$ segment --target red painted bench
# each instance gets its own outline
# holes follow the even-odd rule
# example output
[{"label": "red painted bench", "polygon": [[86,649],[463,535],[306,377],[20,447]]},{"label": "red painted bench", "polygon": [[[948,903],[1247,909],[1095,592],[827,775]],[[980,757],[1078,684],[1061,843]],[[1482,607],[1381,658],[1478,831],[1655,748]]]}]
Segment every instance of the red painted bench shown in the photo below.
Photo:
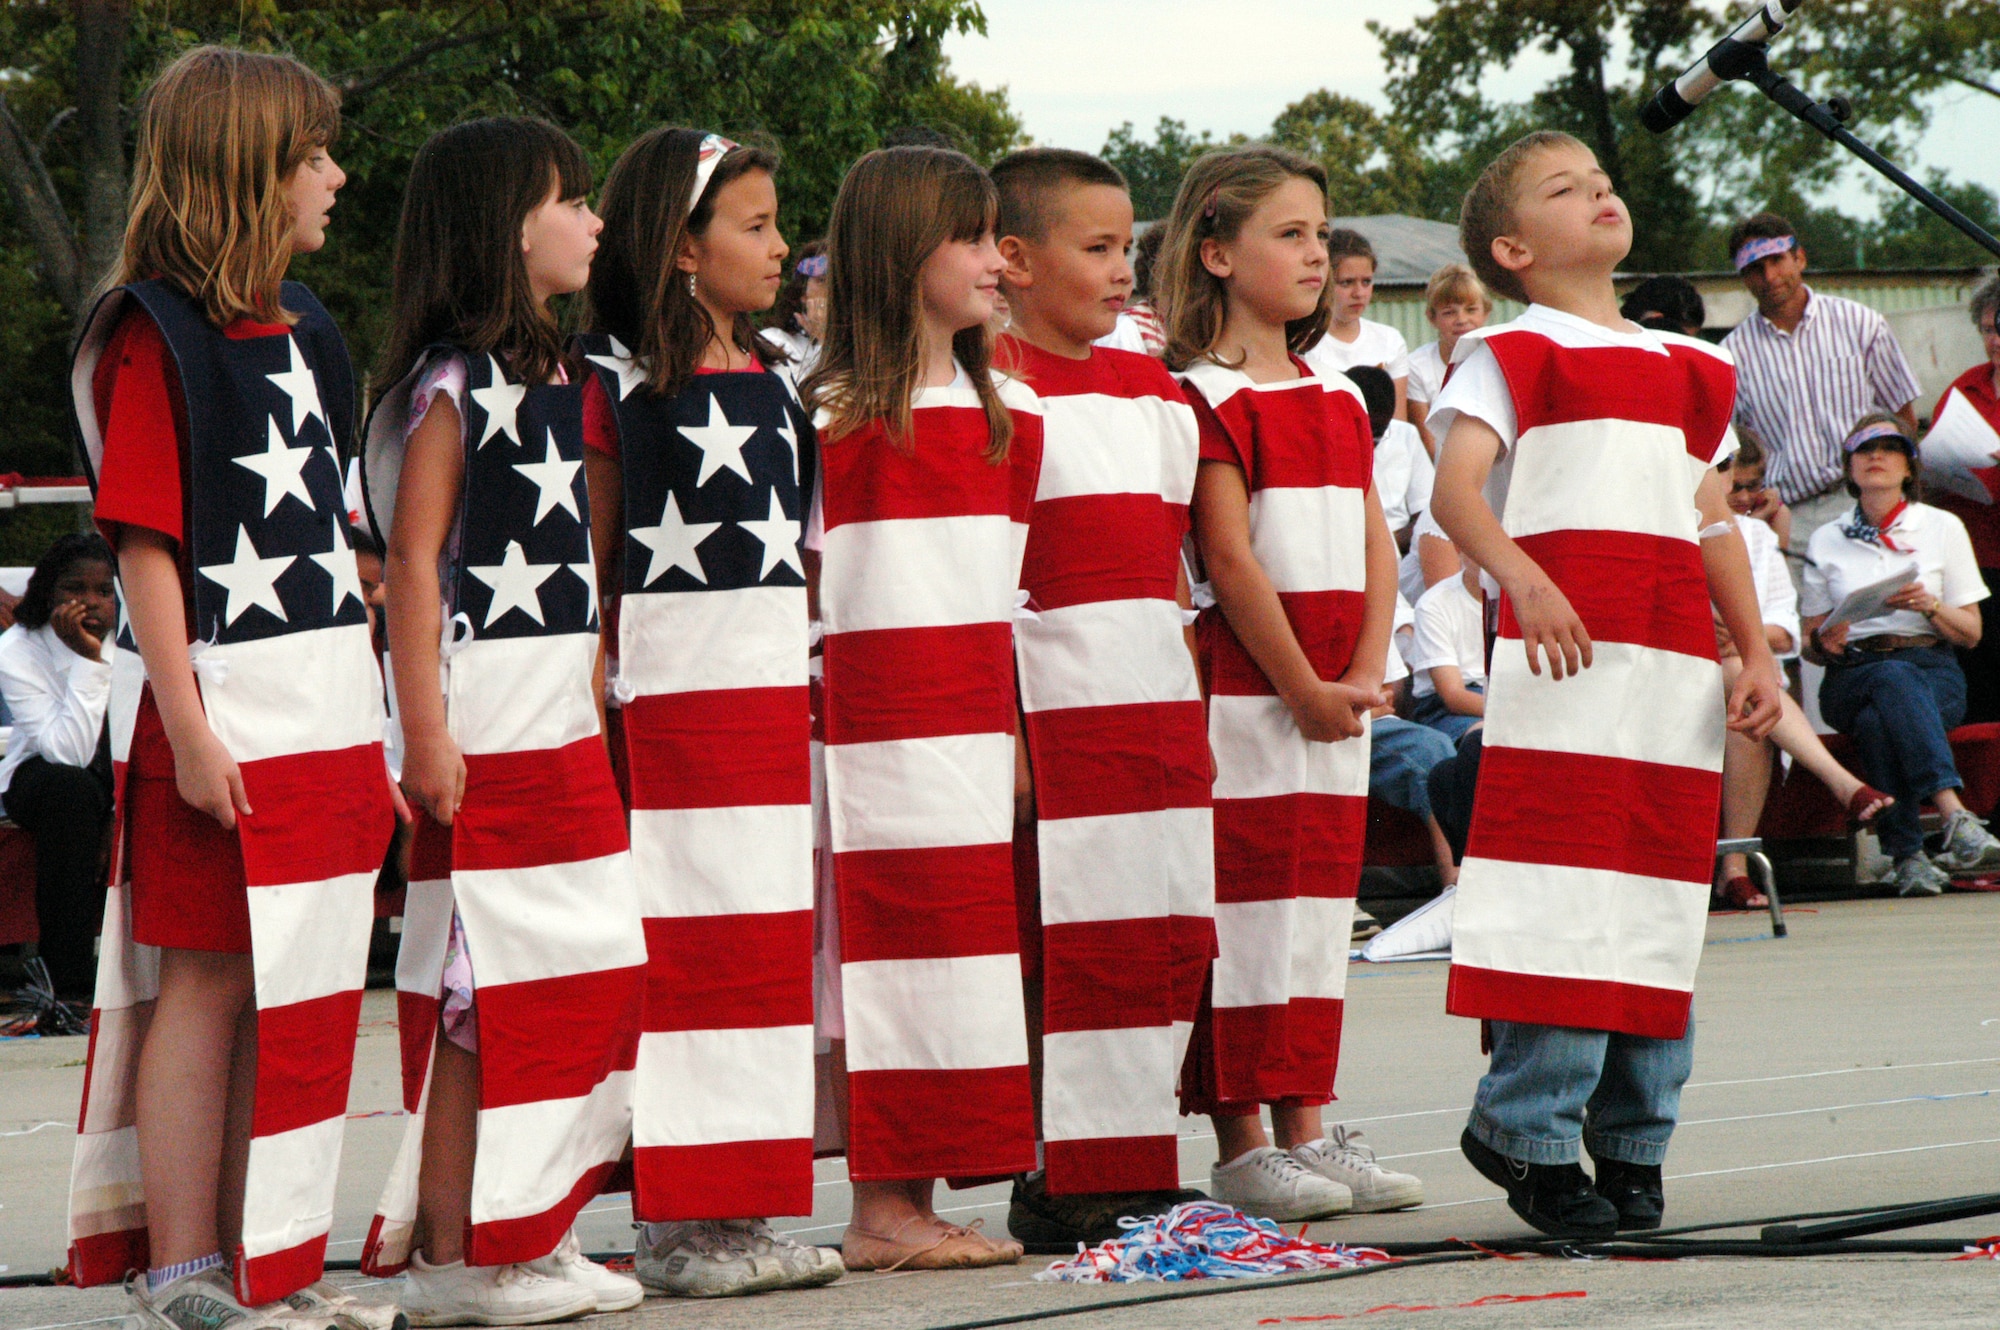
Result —
[{"label": "red painted bench", "polygon": [[[1756,834],[1764,840],[1843,838],[1849,833],[1848,816],[1821,782],[1794,763],[1785,782],[1773,786]],[[2000,805],[2000,722],[1962,726],[1949,734],[1956,765],[1964,783],[1962,798],[1968,808],[1986,817]],[[1860,773],[1859,757],[1851,740],[1841,735],[1823,735],[1830,752],[1851,770]]]},{"label": "red painted bench", "polygon": [[0,822],[0,945],[13,945],[37,940],[39,936],[35,900],[35,879],[36,863],[32,838],[24,831],[11,823]]}]

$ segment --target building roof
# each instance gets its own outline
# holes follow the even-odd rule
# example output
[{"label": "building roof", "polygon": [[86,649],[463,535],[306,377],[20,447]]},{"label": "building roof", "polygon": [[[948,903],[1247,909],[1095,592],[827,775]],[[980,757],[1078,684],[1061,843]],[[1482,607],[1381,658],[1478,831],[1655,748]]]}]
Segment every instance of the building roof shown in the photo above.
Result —
[{"label": "building roof", "polygon": [[1423,285],[1437,268],[1452,263],[1465,263],[1456,226],[1400,214],[1333,218],[1331,226],[1357,231],[1369,241],[1377,256],[1376,285]]}]

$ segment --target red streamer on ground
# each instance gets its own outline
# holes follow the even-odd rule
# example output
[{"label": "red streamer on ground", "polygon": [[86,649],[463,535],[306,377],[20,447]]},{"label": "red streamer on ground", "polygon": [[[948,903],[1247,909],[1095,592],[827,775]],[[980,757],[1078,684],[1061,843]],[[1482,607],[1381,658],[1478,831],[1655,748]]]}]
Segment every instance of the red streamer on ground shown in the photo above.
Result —
[{"label": "red streamer on ground", "polygon": [[2000,1261],[2000,1235],[1981,1239],[1965,1248],[1963,1254],[1950,1258],[1957,1261],[1988,1259]]},{"label": "red streamer on ground", "polygon": [[1583,1290],[1571,1290],[1537,1294],[1495,1294],[1449,1306],[1421,1304],[1417,1305],[1387,1304],[1348,1314],[1335,1313],[1262,1318],[1256,1324],[1269,1325],[1340,1321],[1385,1312],[1418,1312],[1465,1309],[1565,1299],[1582,1299],[1588,1295]]}]

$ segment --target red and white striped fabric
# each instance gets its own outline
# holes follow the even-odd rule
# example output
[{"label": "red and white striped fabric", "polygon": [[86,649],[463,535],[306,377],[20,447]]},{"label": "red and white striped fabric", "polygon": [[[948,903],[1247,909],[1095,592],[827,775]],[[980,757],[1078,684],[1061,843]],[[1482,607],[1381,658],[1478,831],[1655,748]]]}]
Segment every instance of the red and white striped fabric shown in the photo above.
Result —
[{"label": "red and white striped fabric", "polygon": [[1100,348],[1084,361],[1065,359],[1010,338],[1003,346],[1036,389],[1044,411],[1044,453],[1021,579],[1036,617],[1015,627],[1021,692],[1035,785],[1034,855],[1017,855],[1017,892],[1038,894],[1040,930],[1022,945],[1039,952],[1043,1003],[1042,1128],[1048,1189],[1057,1194],[1178,1189],[1177,1078],[1215,945],[1210,773],[1204,710],[1176,593],[1199,443],[1194,414],[1162,364],[1146,355]]},{"label": "red and white striped fabric", "polygon": [[[1204,611],[1197,627],[1209,692],[1209,734],[1218,771],[1214,789],[1217,955],[1206,1022],[1197,1023],[1196,1048],[1183,1074],[1184,1108],[1203,1112],[1277,1102],[1316,1104],[1330,1101],[1337,1067],[1348,953],[1365,829],[1369,758],[1369,735],[1329,744],[1308,741],[1217,607]],[[1276,590],[1298,642],[1322,679],[1337,680],[1351,661],[1365,609],[1365,497],[1372,478],[1372,440],[1360,395],[1344,377],[1300,379],[1259,384],[1237,371],[1202,363],[1183,374],[1201,426],[1201,459],[1240,466],[1250,489],[1251,549]]]},{"label": "red and white striped fabric", "polygon": [[987,462],[988,422],[972,385],[923,389],[914,402],[911,436],[899,451],[879,422],[823,446],[821,611],[825,632],[825,765],[842,953],[841,986],[850,1092],[849,1173],[856,1180],[999,1176],[1035,1167],[1034,1135],[1011,860],[1015,701],[1012,629],[1022,550],[1042,445],[1040,406],[1026,386],[1003,378],[1000,391],[1015,423],[1010,457],[1000,465]]},{"label": "red and white striped fabric", "polygon": [[[1458,1015],[1677,1038],[1684,1034],[1705,928],[1723,754],[1722,685],[1693,497],[1702,478],[1725,448],[1736,383],[1727,355],[1700,341],[1667,334],[1618,333],[1536,305],[1515,322],[1468,335],[1437,406],[1499,421],[1502,438],[1514,432],[1499,515],[1507,532],[1563,590],[1592,639],[1593,666],[1561,682],[1528,673],[1518,624],[1504,599],[1488,684],[1485,739],[1473,820],[1456,898],[1448,1009]],[[1469,359],[1482,345],[1497,362],[1509,403],[1481,406],[1480,366]]]}]

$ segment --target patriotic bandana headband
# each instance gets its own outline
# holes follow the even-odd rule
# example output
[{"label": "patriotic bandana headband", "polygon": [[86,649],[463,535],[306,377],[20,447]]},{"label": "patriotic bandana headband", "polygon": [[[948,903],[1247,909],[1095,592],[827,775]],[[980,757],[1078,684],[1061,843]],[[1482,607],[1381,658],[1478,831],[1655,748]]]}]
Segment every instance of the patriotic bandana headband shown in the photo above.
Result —
[{"label": "patriotic bandana headband", "polygon": [[718,165],[725,156],[739,145],[718,134],[709,133],[702,140],[698,150],[698,157],[693,188],[689,197],[687,211],[691,214],[706,190]]},{"label": "patriotic bandana headband", "polygon": [[825,277],[828,270],[828,257],[822,254],[808,257],[799,261],[795,268],[797,274],[808,279]]},{"label": "patriotic bandana headband", "polygon": [[1915,448],[1901,426],[1885,422],[1877,422],[1856,431],[1845,440],[1843,447],[1845,452],[1851,454],[1866,444],[1884,438],[1896,438],[1905,445],[1905,450],[1914,454]]},{"label": "patriotic bandana headband", "polygon": [[1796,237],[1792,236],[1759,237],[1747,241],[1736,251],[1733,261],[1735,269],[1740,272],[1762,259],[1791,251],[1797,247]]}]

